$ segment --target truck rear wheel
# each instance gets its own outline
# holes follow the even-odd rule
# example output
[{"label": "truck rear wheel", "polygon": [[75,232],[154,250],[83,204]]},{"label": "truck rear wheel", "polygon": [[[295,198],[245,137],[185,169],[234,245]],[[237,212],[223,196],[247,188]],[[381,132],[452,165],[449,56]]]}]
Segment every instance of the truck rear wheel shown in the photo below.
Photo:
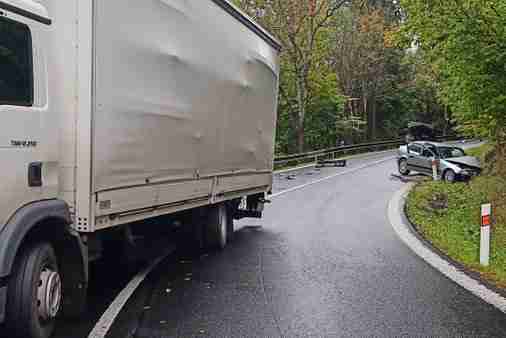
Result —
[{"label": "truck rear wheel", "polygon": [[62,302],[62,286],[55,251],[49,243],[40,243],[25,248],[17,260],[14,268],[14,272],[9,283],[8,289],[7,312],[7,326],[11,331],[13,336],[21,338],[49,338],[53,332],[56,318],[59,314]]},{"label": "truck rear wheel", "polygon": [[224,249],[227,243],[227,239],[229,230],[229,224],[227,214],[227,208],[225,204],[221,204],[211,207],[208,213],[208,220],[206,226],[206,248],[213,250],[220,250]]},{"label": "truck rear wheel", "polygon": [[234,232],[234,224],[233,211],[231,208],[227,208],[227,242],[231,242],[233,240]]}]

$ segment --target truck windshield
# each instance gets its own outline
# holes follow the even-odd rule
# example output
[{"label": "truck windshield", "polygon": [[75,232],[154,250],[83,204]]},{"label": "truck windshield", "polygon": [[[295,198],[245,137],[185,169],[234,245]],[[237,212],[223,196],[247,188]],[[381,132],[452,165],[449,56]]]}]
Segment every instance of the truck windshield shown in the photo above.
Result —
[{"label": "truck windshield", "polygon": [[33,77],[31,44],[31,34],[28,26],[12,20],[4,18],[0,18],[0,105],[10,105],[31,106],[33,102]]},{"label": "truck windshield", "polygon": [[438,147],[438,152],[440,157],[444,159],[451,158],[461,157],[465,156],[465,152],[461,149],[460,148],[448,147]]}]

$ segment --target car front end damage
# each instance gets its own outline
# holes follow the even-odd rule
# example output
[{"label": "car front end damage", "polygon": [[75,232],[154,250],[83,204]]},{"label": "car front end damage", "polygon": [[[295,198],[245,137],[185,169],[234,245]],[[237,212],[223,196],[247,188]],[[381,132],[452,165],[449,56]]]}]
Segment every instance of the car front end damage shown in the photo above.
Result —
[{"label": "car front end damage", "polygon": [[469,155],[464,157],[447,159],[442,159],[440,162],[440,171],[442,174],[446,170],[453,170],[457,176],[459,180],[467,181],[481,174],[481,166],[478,159]]}]

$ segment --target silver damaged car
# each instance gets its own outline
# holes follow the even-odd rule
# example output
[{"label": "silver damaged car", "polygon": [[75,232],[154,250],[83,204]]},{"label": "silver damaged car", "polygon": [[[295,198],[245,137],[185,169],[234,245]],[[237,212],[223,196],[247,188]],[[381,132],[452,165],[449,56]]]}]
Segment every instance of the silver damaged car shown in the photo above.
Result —
[{"label": "silver damaged car", "polygon": [[480,162],[478,158],[471,156],[467,156],[464,150],[449,144],[421,141],[407,144],[399,147],[397,162],[400,175],[409,175],[411,171],[433,176],[433,163],[436,165],[438,177],[447,182],[454,182],[458,180],[467,180],[480,174],[481,170]]}]

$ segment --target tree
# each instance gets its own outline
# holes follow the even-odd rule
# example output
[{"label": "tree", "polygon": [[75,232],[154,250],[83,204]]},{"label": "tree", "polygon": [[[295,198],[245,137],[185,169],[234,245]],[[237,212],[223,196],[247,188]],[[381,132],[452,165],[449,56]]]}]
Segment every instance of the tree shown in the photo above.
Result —
[{"label": "tree", "polygon": [[[455,0],[447,1],[425,0],[400,0],[405,12],[406,20],[400,35],[405,44],[416,43],[417,47],[423,50],[428,61],[437,73],[440,80],[439,96],[452,110],[455,116],[465,128],[464,129],[476,135],[490,136],[497,140],[499,157],[504,159],[506,155],[506,67],[506,3],[502,0]],[[501,169],[506,173],[506,165]]]},{"label": "tree", "polygon": [[401,130],[405,129],[409,121],[433,123],[442,131],[446,131],[448,127],[446,116],[447,111],[438,99],[436,90],[438,82],[430,68],[422,60],[419,53],[398,46],[395,42],[395,37],[403,18],[401,9],[397,2],[386,0],[356,0],[343,7],[332,21],[334,28],[334,38],[331,57],[333,67],[337,75],[342,92],[355,100],[360,115],[367,120],[367,138],[372,139],[380,137],[398,137]]},{"label": "tree", "polygon": [[338,10],[345,4],[347,0],[236,0],[236,4],[261,23],[269,30],[274,33],[281,42],[283,46],[282,67],[283,77],[281,85],[281,98],[289,111],[292,125],[296,133],[296,147],[299,152],[305,151],[305,125],[308,106],[311,100],[310,78],[312,73],[316,71],[315,65],[321,64],[327,50],[322,43],[328,23]]},{"label": "tree", "polygon": [[[438,76],[433,76],[432,65],[427,63],[418,53],[406,52],[405,48],[396,46],[394,38],[404,15],[396,2],[388,0],[233,0],[244,10],[280,40],[283,45],[281,57],[281,71],[276,148],[277,153],[289,153],[332,146],[339,140],[345,139],[351,143],[379,137],[398,137],[400,130],[406,127],[408,121],[417,120],[421,122],[435,123],[446,129],[446,115],[450,111],[440,104],[436,95],[439,84]],[[353,111],[367,121],[367,130],[355,119],[350,119],[349,107],[352,101]]]}]

